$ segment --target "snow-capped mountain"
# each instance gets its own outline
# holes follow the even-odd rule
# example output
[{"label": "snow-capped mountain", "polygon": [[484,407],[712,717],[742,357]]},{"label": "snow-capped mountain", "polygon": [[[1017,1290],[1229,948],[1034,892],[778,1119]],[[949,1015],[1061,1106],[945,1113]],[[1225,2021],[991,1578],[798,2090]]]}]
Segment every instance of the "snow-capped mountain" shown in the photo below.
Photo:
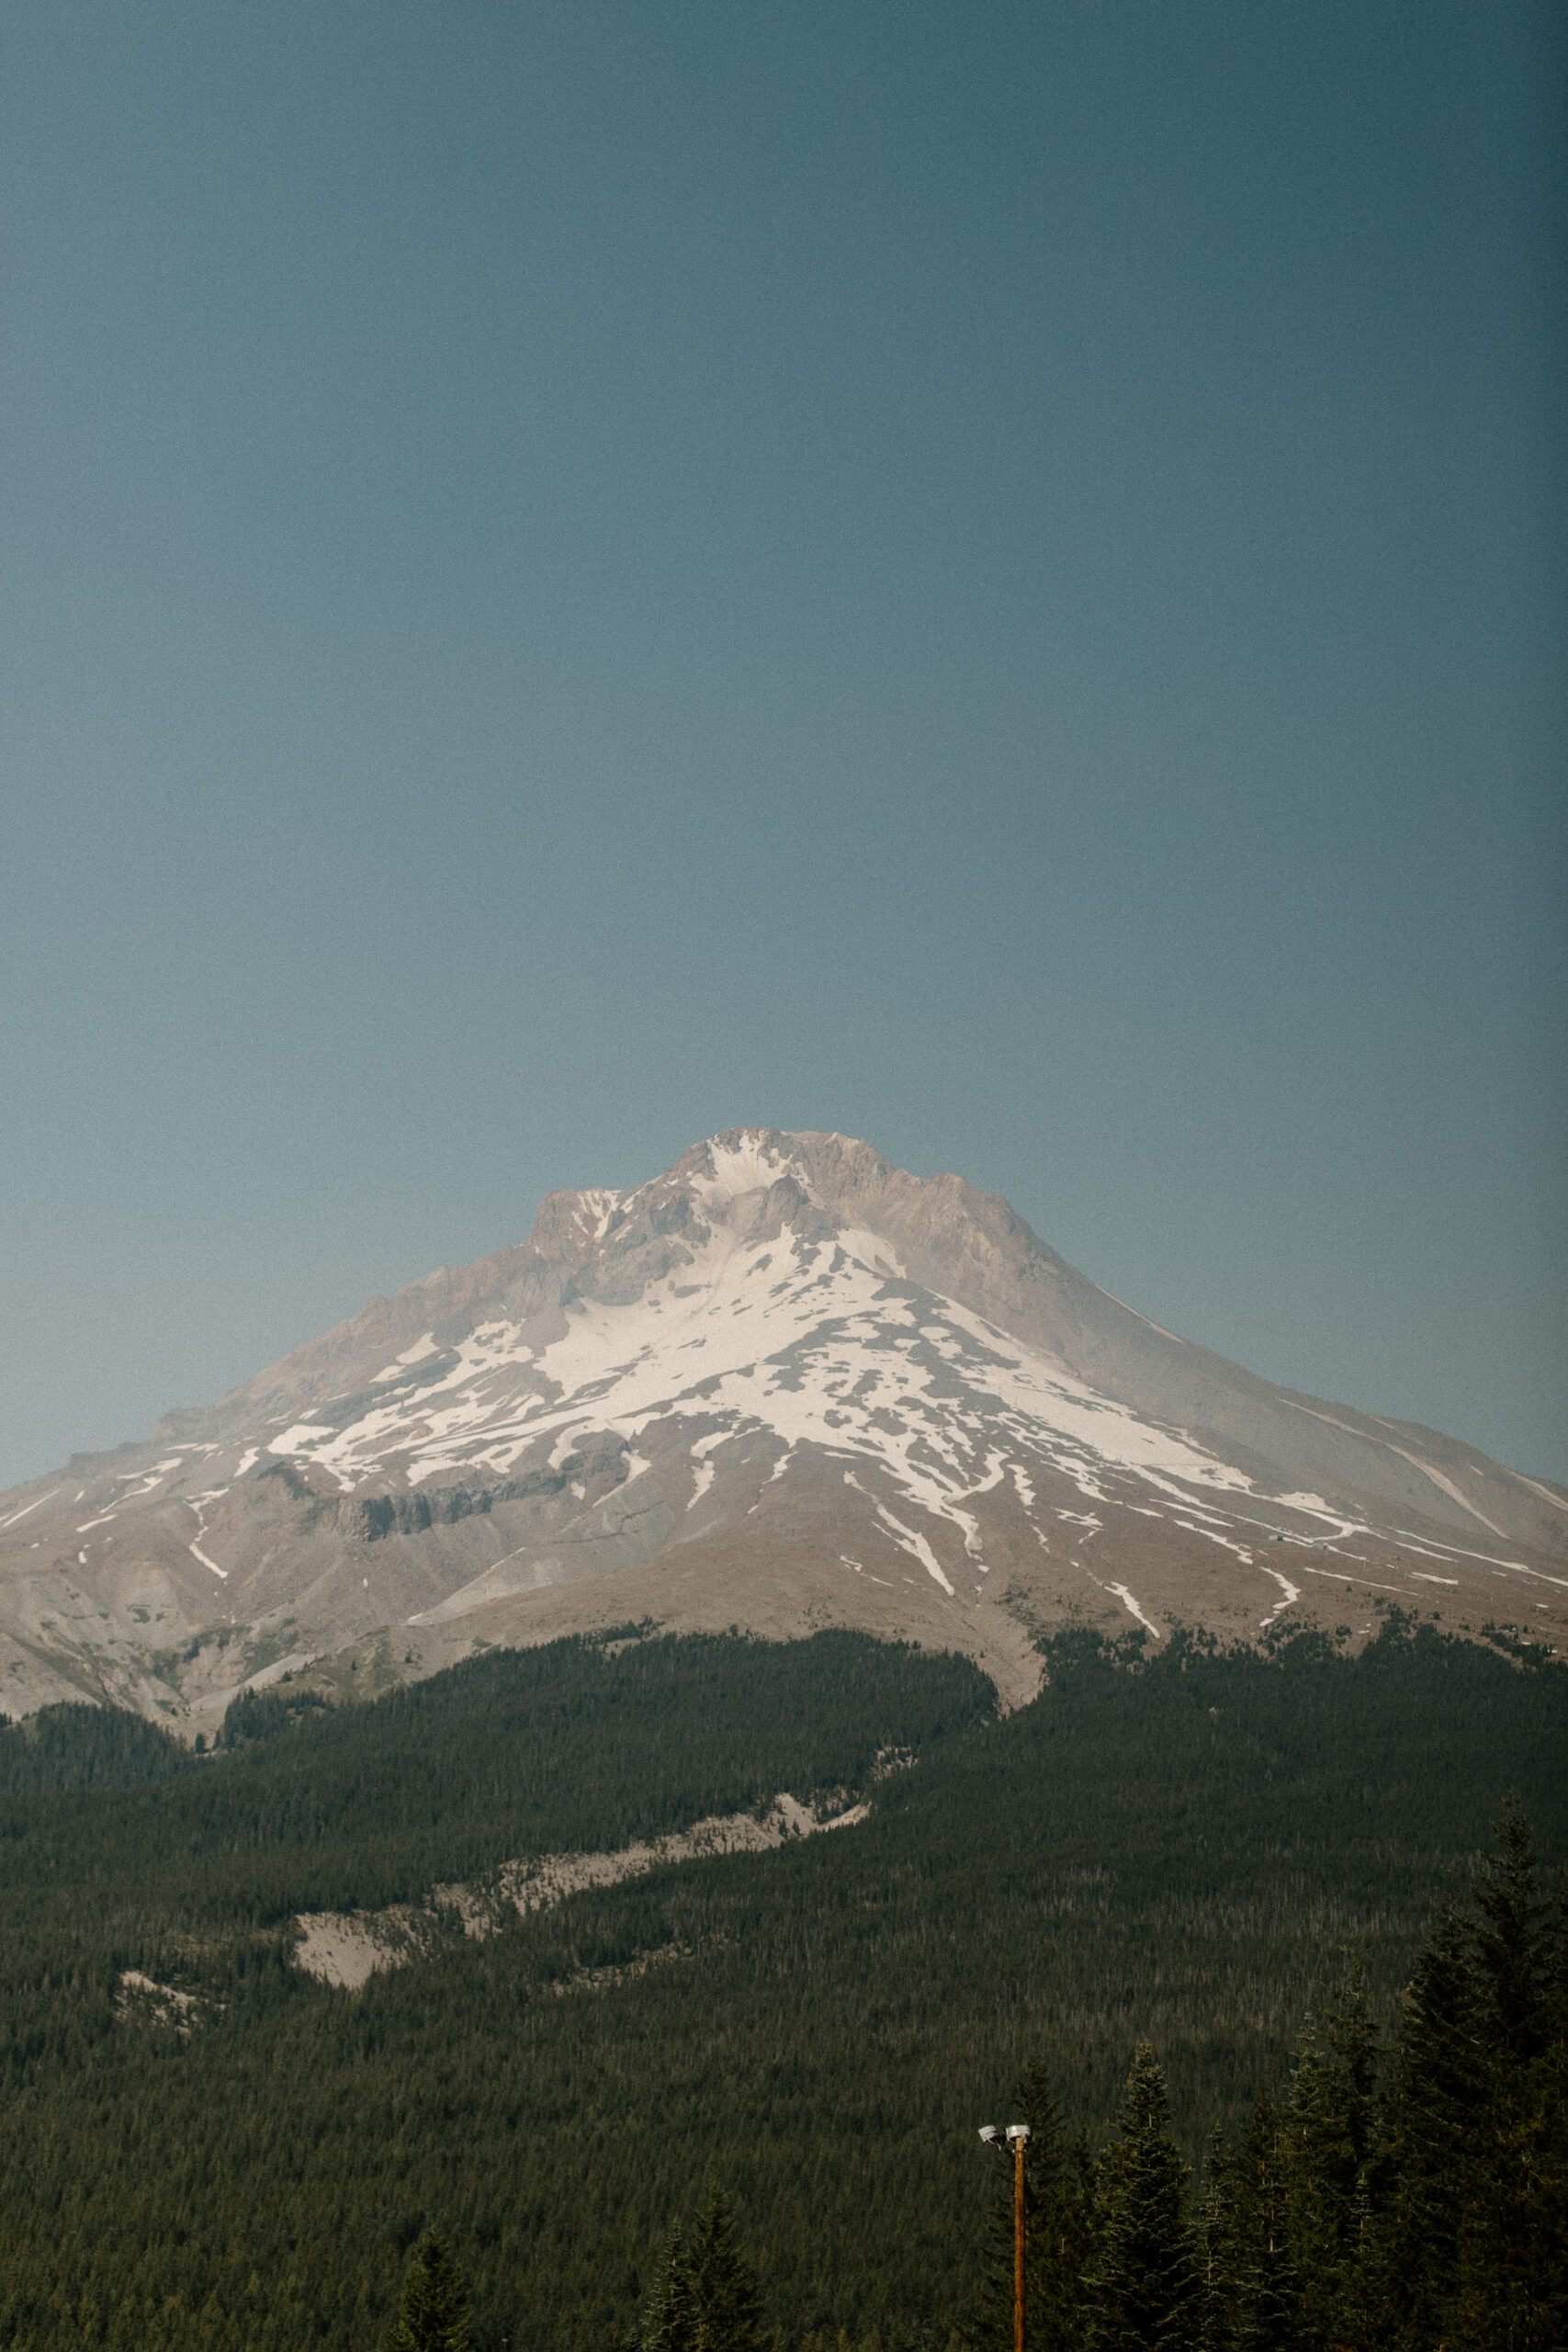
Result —
[{"label": "snow-capped mountain", "polygon": [[971,1650],[1013,1698],[1035,1685],[1034,1630],[1067,1617],[1164,1637],[1177,1621],[1235,1634],[1303,1616],[1361,1639],[1390,1597],[1453,1628],[1504,1622],[1554,1641],[1568,1603],[1568,1497],[1431,1432],[1281,1391],[1158,1328],[1066,1266],[1000,1201],[952,1176],[916,1180],[845,1137],[743,1128],[694,1147],[669,1173],[633,1190],[552,1193],[525,1242],[456,1273],[443,1268],[261,1374],[209,1409],[170,1415],[149,1444],[88,1459],[0,1499],[0,1707],[15,1713],[71,1690],[102,1692],[212,1727],[236,1687],[299,1672],[425,1673],[478,1645],[634,1620],[794,1633],[835,1621]]}]

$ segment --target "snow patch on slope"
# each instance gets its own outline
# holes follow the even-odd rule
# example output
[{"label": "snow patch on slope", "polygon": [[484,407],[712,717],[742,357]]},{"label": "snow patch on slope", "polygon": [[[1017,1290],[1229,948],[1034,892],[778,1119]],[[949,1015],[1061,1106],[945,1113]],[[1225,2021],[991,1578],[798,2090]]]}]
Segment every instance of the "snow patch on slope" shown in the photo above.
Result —
[{"label": "snow patch on slope", "polygon": [[[714,1174],[694,1177],[692,1189],[713,1205],[714,1223],[633,1300],[570,1299],[562,1334],[541,1348],[524,1341],[519,1325],[490,1321],[446,1351],[433,1379],[388,1392],[340,1426],[321,1414],[278,1432],[270,1449],[328,1470],[346,1491],[369,1475],[401,1472],[411,1487],[453,1472],[498,1478],[544,1453],[556,1472],[589,1432],[604,1432],[634,1448],[649,1425],[687,1414],[705,1430],[694,1445],[695,1503],[713,1483],[712,1452],[732,1434],[763,1432],[781,1442],[773,1479],[804,1445],[879,1472],[897,1505],[953,1526],[972,1560],[983,1548],[972,1501],[1010,1479],[1021,1507],[1032,1516],[1038,1476],[1055,1471],[1102,1507],[1110,1473],[1130,1474],[1158,1497],[1201,1512],[1204,1496],[1253,1496],[1251,1481],[1183,1432],[1141,1418],[953,1300],[911,1285],[895,1250],[877,1235],[850,1227],[825,1240],[786,1232],[759,1255],[725,1219],[727,1203],[773,1181],[786,1162],[752,1135],[713,1154]],[[897,1515],[900,1540],[945,1592],[953,1589],[931,1542]],[[1320,1517],[1342,1533],[1356,1524],[1313,1494],[1280,1498],[1284,1507]],[[389,1370],[431,1357],[423,1341]],[[633,1453],[630,1476],[642,1473],[646,1457]]]}]

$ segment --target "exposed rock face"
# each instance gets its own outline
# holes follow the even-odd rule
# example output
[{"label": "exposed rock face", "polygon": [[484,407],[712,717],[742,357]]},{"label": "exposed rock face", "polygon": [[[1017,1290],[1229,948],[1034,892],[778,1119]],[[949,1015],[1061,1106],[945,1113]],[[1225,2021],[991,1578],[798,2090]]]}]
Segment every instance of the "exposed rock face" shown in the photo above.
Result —
[{"label": "exposed rock face", "polygon": [[1037,1677],[1030,1628],[1068,1616],[1163,1634],[1176,1620],[1252,1635],[1287,1612],[1361,1632],[1389,1595],[1456,1626],[1506,1621],[1554,1638],[1568,1599],[1568,1497],[1435,1433],[1288,1393],[1162,1330],[1068,1267],[1001,1201],[953,1176],[917,1180],[849,1138],[744,1128],[695,1146],[665,1175],[631,1191],[551,1193],[527,1241],[382,1299],[204,1409],[169,1415],[148,1445],[89,1459],[0,1499],[0,1705],[12,1712],[96,1690],[210,1729],[237,1685],[334,1654],[381,1676],[430,1671],[480,1642],[528,1640],[635,1616],[787,1634],[838,1621],[972,1651],[1015,1698]]}]

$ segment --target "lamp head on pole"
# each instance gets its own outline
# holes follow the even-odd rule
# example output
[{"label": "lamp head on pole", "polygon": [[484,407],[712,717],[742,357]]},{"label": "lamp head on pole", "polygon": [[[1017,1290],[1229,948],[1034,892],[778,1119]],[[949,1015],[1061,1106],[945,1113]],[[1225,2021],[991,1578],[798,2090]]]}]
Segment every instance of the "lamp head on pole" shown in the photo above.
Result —
[{"label": "lamp head on pole", "polygon": [[1031,2135],[1030,2127],[1026,2124],[1016,2124],[1007,2127],[1006,2138],[1009,2143],[1026,2143]]},{"label": "lamp head on pole", "polygon": [[991,2145],[998,2143],[1000,2136],[997,2126],[987,2125],[979,2129],[979,2136],[984,2143]]}]

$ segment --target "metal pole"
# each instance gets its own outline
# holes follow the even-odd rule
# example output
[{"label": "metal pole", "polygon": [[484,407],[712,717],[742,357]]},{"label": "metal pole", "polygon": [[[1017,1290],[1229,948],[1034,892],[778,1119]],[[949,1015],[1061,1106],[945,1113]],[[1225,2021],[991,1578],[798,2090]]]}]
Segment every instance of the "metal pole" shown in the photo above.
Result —
[{"label": "metal pole", "polygon": [[1015,2170],[1015,2235],[1014,2352],[1025,2352],[1025,2163],[1026,2137],[1021,2136],[1014,2141]]}]

